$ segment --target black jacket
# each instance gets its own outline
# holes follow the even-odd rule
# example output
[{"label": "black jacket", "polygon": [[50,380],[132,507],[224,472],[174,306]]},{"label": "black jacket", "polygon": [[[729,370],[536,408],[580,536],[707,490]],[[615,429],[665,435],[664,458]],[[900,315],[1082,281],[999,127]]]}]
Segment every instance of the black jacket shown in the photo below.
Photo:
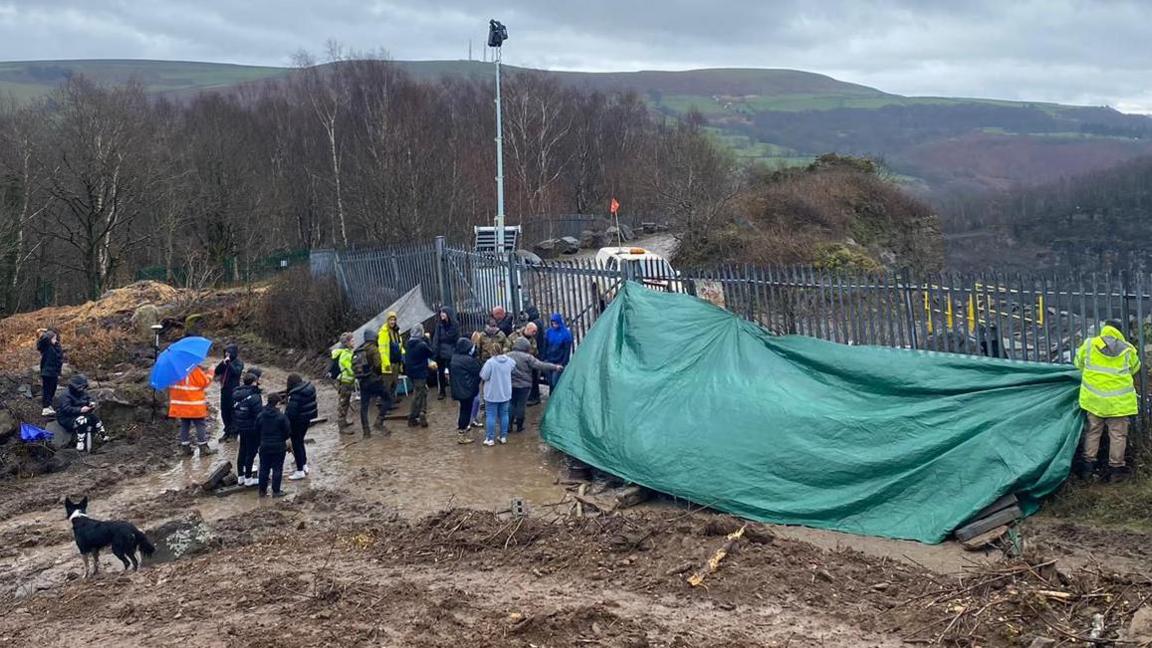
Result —
[{"label": "black jacket", "polygon": [[472,343],[467,339],[462,338],[458,341],[450,363],[450,383],[452,398],[459,401],[474,398],[479,395],[481,365],[475,356]]},{"label": "black jacket", "polygon": [[57,413],[57,422],[66,429],[71,430],[75,427],[76,418],[82,415],[80,408],[95,404],[86,388],[78,388],[70,383],[67,388],[57,396],[55,408]]},{"label": "black jacket", "polygon": [[506,336],[511,335],[515,328],[516,320],[512,313],[506,312],[504,318],[496,322],[498,330],[503,332]]},{"label": "black jacket", "polygon": [[428,363],[433,357],[432,347],[423,339],[409,339],[404,360],[405,373],[413,380],[428,380]]},{"label": "black jacket", "polygon": [[48,331],[40,337],[37,343],[37,349],[41,355],[40,368],[40,375],[44,377],[59,377],[61,372],[64,361],[64,353],[59,342],[52,343],[51,338],[55,335],[52,331]]},{"label": "black jacket", "polygon": [[284,451],[286,442],[290,437],[290,425],[287,417],[275,407],[266,405],[257,417],[256,423],[260,438],[260,449],[266,451]]},{"label": "black jacket", "polygon": [[449,360],[454,353],[457,340],[461,337],[459,325],[454,310],[449,307],[445,307],[440,310],[447,314],[448,319],[446,323],[440,319],[439,314],[437,316],[432,346],[438,360]]},{"label": "black jacket", "polygon": [[234,391],[240,384],[245,365],[238,357],[238,348],[234,345],[230,345],[226,350],[226,355],[232,358],[231,362],[222,361],[214,368],[214,376],[221,381],[221,388],[222,398],[226,399],[230,397]]},{"label": "black jacket", "polygon": [[256,429],[256,419],[264,408],[261,390],[257,385],[242,385],[233,392],[234,410],[234,416],[233,421],[239,433],[253,433]]},{"label": "black jacket", "polygon": [[298,423],[308,422],[317,417],[318,411],[315,387],[308,381],[304,381],[288,392],[287,404],[285,410],[285,414],[290,421]]}]

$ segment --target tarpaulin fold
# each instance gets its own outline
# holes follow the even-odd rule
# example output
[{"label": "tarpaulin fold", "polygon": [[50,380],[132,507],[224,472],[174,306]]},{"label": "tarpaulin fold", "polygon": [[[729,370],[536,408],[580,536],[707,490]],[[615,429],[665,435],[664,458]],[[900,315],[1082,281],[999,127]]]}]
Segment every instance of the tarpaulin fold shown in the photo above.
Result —
[{"label": "tarpaulin fold", "polygon": [[1077,405],[1078,371],[1066,366],[867,346],[848,346],[800,336],[775,337],[758,326],[692,296],[655,292],[631,283],[620,292],[583,341],[548,404],[540,431],[545,442],[595,467],[650,488],[749,519],[936,543],[1003,494],[1016,493],[1029,513],[1066,478],[1077,445],[1082,415]]}]

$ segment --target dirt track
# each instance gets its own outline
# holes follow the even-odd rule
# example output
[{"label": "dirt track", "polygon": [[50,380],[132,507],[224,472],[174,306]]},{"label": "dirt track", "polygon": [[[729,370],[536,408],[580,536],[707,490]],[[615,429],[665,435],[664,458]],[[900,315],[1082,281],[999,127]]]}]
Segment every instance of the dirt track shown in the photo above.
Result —
[{"label": "dirt track", "polygon": [[[932,547],[805,530],[773,528],[778,539],[765,543],[742,542],[700,589],[687,586],[684,569],[697,569],[725,540],[710,523],[729,519],[659,503],[618,517],[576,520],[555,515],[564,488],[556,484],[560,460],[529,432],[496,449],[454,444],[454,402],[432,400],[431,428],[412,430],[394,422],[392,437],[339,436],[332,421],[310,431],[311,479],[287,484],[289,499],[260,502],[251,491],[226,498],[205,497],[185,487],[208,471],[210,460],[175,458],[172,439],[140,439],[132,452],[114,445],[66,472],[3,485],[0,500],[0,645],[235,646],[315,646],[337,642],[351,646],[898,646],[944,609],[900,605],[953,582],[935,571],[957,571],[972,557],[951,546]],[[210,552],[120,577],[106,556],[107,573],[92,581],[75,580],[81,569],[59,501],[67,492],[92,496],[94,517],[127,519],[147,528],[195,509],[216,535]],[[1093,554],[1125,553],[1123,567],[1147,572],[1147,554],[1138,550],[1145,537],[1131,537],[1110,545],[1112,536],[1039,524],[1040,536],[1079,562]],[[533,514],[522,521],[492,512],[506,508],[511,497],[525,497]],[[329,385],[319,384],[321,415],[333,416],[336,396]],[[1021,633],[989,636],[981,645],[1015,645]],[[281,389],[286,373],[272,368],[265,374],[267,387]],[[1115,607],[1119,617],[1139,599]],[[531,429],[542,408],[531,408]],[[1141,586],[1123,585],[1132,596]]]}]

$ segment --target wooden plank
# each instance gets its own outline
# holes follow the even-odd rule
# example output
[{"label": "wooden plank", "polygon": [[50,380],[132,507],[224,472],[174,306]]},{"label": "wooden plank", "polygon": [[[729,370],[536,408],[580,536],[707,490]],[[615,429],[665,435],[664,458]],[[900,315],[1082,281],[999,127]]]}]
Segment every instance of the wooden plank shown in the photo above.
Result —
[{"label": "wooden plank", "polygon": [[973,551],[977,551],[982,549],[1004,536],[1008,531],[1010,527],[1007,525],[1002,525],[961,542],[961,546],[966,550]]},{"label": "wooden plank", "polygon": [[964,542],[999,526],[1008,524],[1022,517],[1022,512],[1018,506],[1013,506],[969,523],[955,530],[954,534],[959,541]]},{"label": "wooden plank", "polygon": [[1011,493],[1001,497],[975,515],[974,518],[978,519],[986,517],[994,513],[1018,504],[1018,499],[1015,494]]}]

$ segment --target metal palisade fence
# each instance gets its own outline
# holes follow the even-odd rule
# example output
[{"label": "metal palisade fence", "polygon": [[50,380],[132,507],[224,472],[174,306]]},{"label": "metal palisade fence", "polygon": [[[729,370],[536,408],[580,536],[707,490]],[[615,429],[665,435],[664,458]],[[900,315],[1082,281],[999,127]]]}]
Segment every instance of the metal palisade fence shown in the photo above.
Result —
[{"label": "metal palisade fence", "polygon": [[[589,258],[539,262],[528,254],[491,255],[449,247],[440,236],[434,244],[372,251],[314,251],[313,272],[334,273],[354,308],[367,315],[374,314],[418,284],[429,306],[449,305],[458,312],[465,327],[480,330],[492,305],[502,305],[515,314],[533,304],[546,320],[551,312],[565,316],[578,345],[625,280],[636,280],[650,289],[695,295],[778,334],[804,335],[850,345],[876,345],[1050,363],[1071,363],[1079,345],[1109,319],[1119,320],[1145,363],[1152,326],[1152,295],[1149,275],[1142,271],[1031,276],[979,273],[848,272],[802,267],[760,267],[737,265],[673,270],[666,262],[645,260],[613,268],[601,267]],[[1142,398],[1141,425],[1151,420],[1145,369],[1138,377]]]}]

